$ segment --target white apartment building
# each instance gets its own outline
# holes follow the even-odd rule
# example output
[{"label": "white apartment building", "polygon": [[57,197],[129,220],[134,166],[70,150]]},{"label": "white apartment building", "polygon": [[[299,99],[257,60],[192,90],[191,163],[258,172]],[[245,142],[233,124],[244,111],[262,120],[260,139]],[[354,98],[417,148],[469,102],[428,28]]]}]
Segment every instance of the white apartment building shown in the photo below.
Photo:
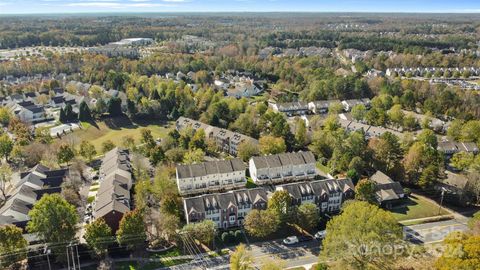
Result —
[{"label": "white apartment building", "polygon": [[299,151],[301,152],[284,153],[280,154],[256,157],[252,157],[249,161],[249,167],[250,175],[255,183],[260,185],[265,184],[270,184],[309,179],[313,179],[317,174],[315,163],[316,161],[313,153],[309,151],[305,152]]},{"label": "white apartment building", "polygon": [[245,166],[241,160],[237,158],[229,160],[222,160],[205,162],[196,164],[184,165],[177,165],[176,170],[176,179],[178,188],[181,195],[198,194],[198,193],[215,191],[231,189],[245,186],[246,182],[245,171]]}]

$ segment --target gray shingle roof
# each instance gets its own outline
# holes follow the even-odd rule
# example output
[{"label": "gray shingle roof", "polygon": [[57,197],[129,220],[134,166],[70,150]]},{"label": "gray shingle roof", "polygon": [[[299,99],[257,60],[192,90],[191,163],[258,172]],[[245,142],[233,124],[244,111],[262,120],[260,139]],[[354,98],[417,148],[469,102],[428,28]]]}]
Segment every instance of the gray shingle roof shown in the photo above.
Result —
[{"label": "gray shingle roof", "polygon": [[236,158],[229,160],[222,160],[205,162],[196,164],[184,165],[180,164],[176,166],[177,171],[177,175],[179,179],[198,177],[215,174],[222,173],[230,173],[238,171],[244,171],[245,167],[244,163],[240,159]]}]

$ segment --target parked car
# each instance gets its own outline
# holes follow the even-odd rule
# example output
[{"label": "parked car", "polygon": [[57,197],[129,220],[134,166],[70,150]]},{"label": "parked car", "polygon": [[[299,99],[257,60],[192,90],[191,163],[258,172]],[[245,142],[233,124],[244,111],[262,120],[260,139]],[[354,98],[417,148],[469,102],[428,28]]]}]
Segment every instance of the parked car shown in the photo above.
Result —
[{"label": "parked car", "polygon": [[315,235],[314,237],[317,239],[324,239],[326,235],[326,230],[321,230],[323,231],[318,231]]},{"label": "parked car", "polygon": [[297,236],[292,236],[285,238],[283,241],[284,244],[287,245],[291,245],[295,244],[299,242],[299,240]]}]

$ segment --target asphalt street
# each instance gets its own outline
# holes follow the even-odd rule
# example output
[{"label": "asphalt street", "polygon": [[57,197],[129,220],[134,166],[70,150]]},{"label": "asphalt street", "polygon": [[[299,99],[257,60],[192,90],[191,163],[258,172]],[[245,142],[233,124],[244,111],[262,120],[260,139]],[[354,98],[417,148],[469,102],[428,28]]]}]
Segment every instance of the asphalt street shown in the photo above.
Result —
[{"label": "asphalt street", "polygon": [[423,224],[408,226],[404,226],[404,232],[406,237],[413,242],[419,244],[423,243],[425,244],[438,242],[443,241],[446,236],[452,232],[457,231],[466,231],[468,228],[466,224],[466,220],[453,219],[453,220],[442,221]]}]

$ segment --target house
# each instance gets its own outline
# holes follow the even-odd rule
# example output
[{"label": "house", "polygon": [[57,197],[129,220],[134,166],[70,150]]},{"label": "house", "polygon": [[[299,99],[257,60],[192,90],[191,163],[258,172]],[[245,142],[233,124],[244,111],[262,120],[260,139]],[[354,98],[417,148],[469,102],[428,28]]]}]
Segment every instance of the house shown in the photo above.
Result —
[{"label": "house", "polygon": [[228,160],[221,160],[204,162],[196,164],[184,165],[179,164],[176,168],[176,178],[177,184],[180,194],[184,195],[191,194],[196,194],[204,192],[211,192],[221,190],[232,189],[245,186],[246,182],[245,171],[245,165],[239,158]]},{"label": "house", "polygon": [[303,102],[296,101],[298,102],[278,103],[274,103],[270,104],[270,105],[274,111],[286,114],[287,116],[302,115],[308,114],[310,111],[308,104],[309,103]]},{"label": "house", "polygon": [[440,141],[442,142],[438,142],[437,150],[438,150],[444,153],[445,155],[450,156],[456,153],[461,152],[465,152],[469,153],[478,154],[479,153],[479,149],[475,142],[467,142],[445,141]]},{"label": "house", "polygon": [[308,202],[317,205],[320,213],[327,214],[337,213],[340,211],[341,207],[346,200],[354,198],[354,185],[350,179],[323,179],[325,180],[320,180],[305,182],[299,182],[280,185],[276,187],[276,191],[283,190],[288,192],[292,199],[292,204],[296,205],[300,205]]},{"label": "house", "polygon": [[185,217],[187,224],[199,222],[206,220],[211,220],[216,224],[217,228],[225,229],[242,226],[244,222],[244,219],[249,212],[254,209],[263,210],[267,208],[267,192],[262,188],[255,188],[251,189],[246,189],[231,191],[225,193],[209,194],[193,197],[183,199]]},{"label": "house", "polygon": [[263,87],[258,84],[251,79],[250,79],[246,81],[235,82],[234,84],[234,88],[228,88],[226,92],[226,96],[231,96],[236,98],[249,97],[255,96],[263,92]]},{"label": "house", "polygon": [[249,169],[250,175],[255,183],[260,185],[267,184],[282,183],[292,181],[297,181],[301,180],[312,179],[317,175],[316,166],[316,161],[313,153],[309,151],[305,152],[299,151],[301,152],[284,153],[272,155],[253,157],[249,160]]},{"label": "house", "polygon": [[355,106],[358,105],[363,104],[367,109],[370,108],[371,104],[371,102],[369,98],[365,98],[361,99],[356,99],[344,100],[341,102],[344,107],[344,110],[348,112],[349,111]]},{"label": "house", "polygon": [[176,120],[176,129],[179,131],[188,127],[189,127],[195,130],[201,129],[205,130],[206,138],[211,139],[215,142],[218,148],[222,151],[235,156],[237,155],[239,145],[244,142],[249,142],[255,145],[258,145],[258,140],[242,134],[224,129],[205,124],[199,121],[194,120],[189,118],[181,117]]},{"label": "house", "polygon": [[40,164],[38,164],[30,170],[19,174],[15,174],[12,183],[16,183],[12,191],[8,192],[5,204],[0,209],[0,225],[11,224],[24,228],[30,219],[28,213],[36,202],[45,194],[60,193],[62,184],[67,178],[71,176],[70,172],[67,168],[54,170]]},{"label": "house", "polygon": [[402,187],[400,183],[392,180],[391,178],[380,171],[378,171],[369,178],[375,183],[375,196],[378,203],[383,207],[389,209],[394,205],[403,202],[405,195]]},{"label": "house", "polygon": [[114,233],[118,228],[123,215],[131,210],[131,196],[130,191],[132,187],[133,183],[132,167],[131,166],[128,150],[115,148],[108,152],[107,152],[102,160],[102,164],[100,168],[100,175],[99,179],[100,185],[93,203],[93,219],[103,218],[108,226],[110,227]]},{"label": "house", "polygon": [[45,110],[43,106],[34,104],[32,101],[24,101],[16,102],[12,101],[7,104],[10,112],[17,117],[22,121],[28,123],[34,123],[42,121],[46,118]]},{"label": "house", "polygon": [[324,114],[328,112],[330,106],[335,103],[340,103],[340,100],[318,100],[320,101],[316,101],[310,102],[308,104],[308,109],[314,113],[317,114]]},{"label": "house", "polygon": [[443,192],[444,200],[460,206],[465,206],[469,205],[472,201],[472,197],[469,191],[471,183],[468,178],[464,175],[451,172],[447,170],[446,172],[446,178],[440,180],[436,183],[434,187],[439,193]]}]

